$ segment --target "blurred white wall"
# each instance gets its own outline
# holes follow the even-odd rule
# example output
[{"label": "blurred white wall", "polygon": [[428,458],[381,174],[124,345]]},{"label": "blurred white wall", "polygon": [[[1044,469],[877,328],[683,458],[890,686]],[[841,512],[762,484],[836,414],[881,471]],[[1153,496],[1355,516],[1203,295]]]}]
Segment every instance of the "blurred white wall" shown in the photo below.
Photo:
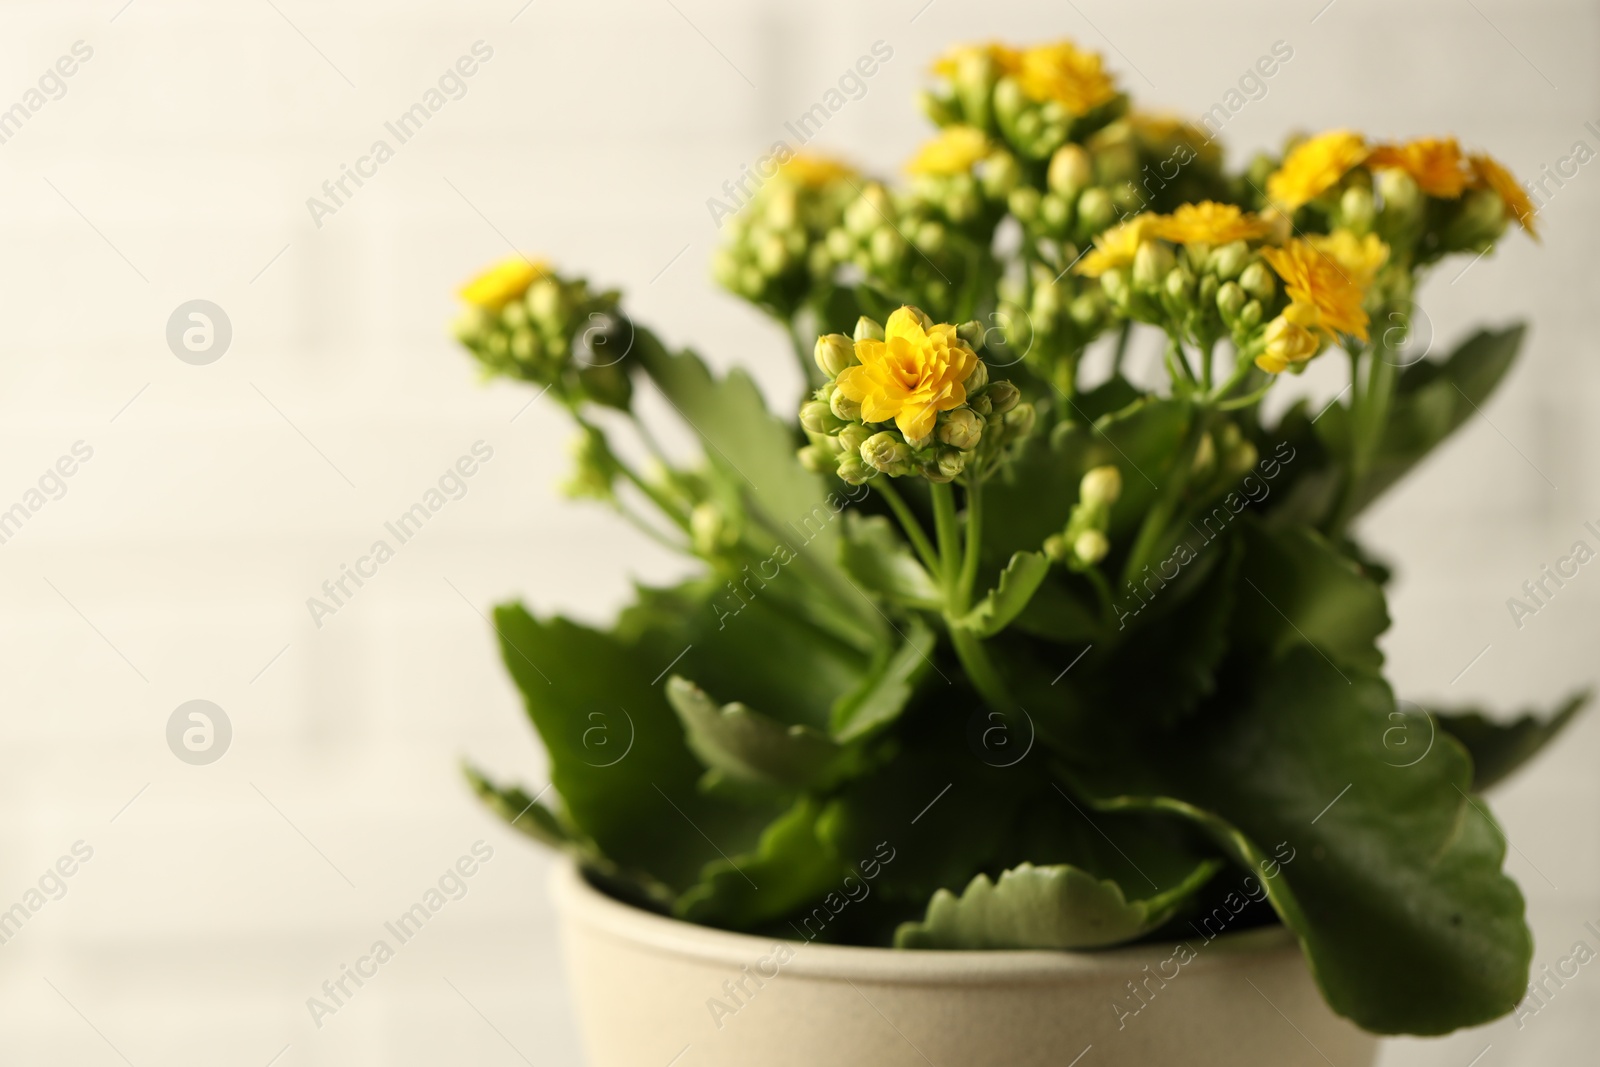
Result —
[{"label": "blurred white wall", "polygon": [[[479,812],[455,770],[460,754],[542,786],[542,762],[479,613],[510,594],[598,620],[618,606],[631,576],[665,577],[674,564],[603,513],[557,501],[567,429],[552,408],[505,384],[485,389],[445,335],[456,282],[514,245],[629,288],[635,312],[720,365],[746,364],[786,403],[794,382],[781,334],[706,280],[716,232],[705,202],[880,39],[894,54],[818,141],[887,171],[927,132],[911,101],[929,59],[953,39],[1073,37],[1100,50],[1147,105],[1202,112],[1280,39],[1295,55],[1225,130],[1236,160],[1294,128],[1347,124],[1386,136],[1452,131],[1533,176],[1583,142],[1600,149],[1599,12],[1576,0],[1215,0],[1209,3],[657,0],[310,3],[306,0],[10,0],[0,11],[0,110],[22,101],[61,57],[93,50],[0,145],[0,509],[10,507],[80,440],[93,454],[0,550],[0,908],[10,907],[79,841],[94,854],[0,951],[0,1044],[7,1064],[579,1064],[544,885],[547,859]],[[1448,266],[1426,294],[1441,344],[1481,321],[1534,320],[1531,345],[1508,388],[1366,525],[1371,541],[1402,564],[1388,649],[1402,695],[1520,708],[1595,680],[1600,574],[1587,571],[1517,630],[1504,601],[1600,518],[1592,411],[1600,390],[1594,315],[1600,164],[1570,178],[1542,215],[1543,247],[1517,238],[1460,277]],[[1545,963],[1563,956],[1600,912],[1600,726],[1591,715],[1552,756],[1497,798]],[[1578,1063],[1599,1032],[1600,972],[1587,968],[1532,1020],[1388,1049],[1384,1066]],[[455,901],[318,1030],[305,1001],[480,839],[495,850]],[[467,488],[319,630],[304,604],[478,440],[494,448]],[[480,40],[492,52],[453,99],[318,227],[305,205]],[[216,302],[232,322],[231,347],[210,366],[180,363],[164,338],[173,309],[195,298]],[[234,736],[220,763],[186,766],[166,746],[168,716],[191,698],[222,706]],[[1330,364],[1307,382],[1333,392]]]}]

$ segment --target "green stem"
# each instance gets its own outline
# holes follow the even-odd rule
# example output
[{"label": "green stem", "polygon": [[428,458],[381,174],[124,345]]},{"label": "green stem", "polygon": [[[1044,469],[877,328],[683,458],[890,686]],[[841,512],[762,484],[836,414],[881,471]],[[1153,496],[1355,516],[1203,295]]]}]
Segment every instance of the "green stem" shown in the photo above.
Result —
[{"label": "green stem", "polygon": [[901,495],[890,483],[888,475],[870,480],[868,484],[879,492],[888,503],[916,552],[930,572],[938,574],[941,568],[938,556],[933,546],[929,541],[918,520]]},{"label": "green stem", "polygon": [[966,499],[967,507],[967,524],[963,556],[956,589],[958,610],[963,613],[970,607],[979,561],[983,511],[982,512],[981,480],[975,479],[967,487]]},{"label": "green stem", "polygon": [[1120,374],[1122,365],[1129,346],[1133,324],[1131,320],[1125,320],[1121,326],[1113,355],[1112,371],[1113,375]]},{"label": "green stem", "polygon": [[[1211,392],[1209,397],[1213,400],[1221,400],[1226,397],[1228,393],[1245,381],[1254,368],[1254,363],[1252,359],[1245,357],[1238,360],[1236,366],[1228,379],[1223,382],[1221,386]],[[1271,383],[1274,379],[1270,377],[1267,382]]]},{"label": "green stem", "polygon": [[[953,491],[949,484],[933,484],[931,488],[940,556],[941,583],[946,603],[944,615],[954,649],[970,682],[991,709],[1006,714],[1012,713],[1016,706],[981,639],[956,623],[970,607],[970,582],[963,583],[966,567]],[[981,532],[981,518],[977,527],[972,526],[976,513],[969,498],[968,550],[974,576],[976,569],[976,552],[977,534]]]},{"label": "green stem", "polygon": [[969,631],[951,625],[949,629],[953,646],[969,680],[990,709],[1005,714],[1012,714],[1017,706],[981,640]]},{"label": "green stem", "polygon": [[1157,499],[1146,514],[1125,566],[1123,577],[1125,583],[1131,583],[1145,566],[1167,532],[1187,484],[1199,444],[1207,429],[1208,419],[1206,409],[1198,409],[1195,414],[1190,430],[1170,474]]},{"label": "green stem", "polygon": [[948,610],[954,610],[954,592],[961,552],[960,535],[953,490],[949,484],[932,484],[930,488],[934,511],[939,563],[939,577]]}]

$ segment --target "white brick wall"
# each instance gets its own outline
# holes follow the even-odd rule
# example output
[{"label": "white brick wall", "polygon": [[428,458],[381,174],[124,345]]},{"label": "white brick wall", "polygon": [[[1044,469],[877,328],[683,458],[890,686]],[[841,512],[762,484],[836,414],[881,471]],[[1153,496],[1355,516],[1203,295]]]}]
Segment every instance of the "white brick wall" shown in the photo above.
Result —
[{"label": "white brick wall", "polygon": [[[1220,0],[1213,3],[823,2],[610,0],[578,6],[516,0],[469,3],[145,0],[12,1],[0,13],[0,108],[81,38],[95,54],[1,151],[0,505],[9,504],[79,438],[95,456],[1,553],[0,908],[81,838],[95,855],[0,955],[0,1059],[21,1064],[255,1064],[310,1065],[579,1063],[542,880],[547,862],[480,813],[457,779],[460,754],[541,785],[541,760],[474,606],[520,592],[536,605],[603,619],[625,596],[629,574],[661,579],[676,565],[599,512],[557,503],[565,428],[542,401],[512,424],[525,392],[482,386],[445,336],[455,282],[513,242],[630,288],[637,312],[721,365],[748,364],[776,397],[794,387],[780,335],[705,280],[715,233],[704,202],[879,38],[895,56],[821,136],[826,145],[887,170],[925,133],[909,98],[929,57],[954,38],[1070,35],[1101,49],[1149,104],[1201,111],[1280,37],[1296,56],[1226,131],[1238,159],[1295,125],[1349,124],[1387,135],[1453,130],[1530,174],[1564,154],[1600,111],[1593,51],[1600,15],[1574,0],[1430,2]],[[1452,285],[1450,269],[1429,285],[1429,312],[1444,344],[1477,322],[1532,317],[1532,347],[1503,395],[1367,525],[1372,543],[1403,564],[1388,647],[1401,693],[1520,707],[1593,680],[1600,578],[1587,573],[1518,633],[1503,601],[1600,515],[1589,408],[1600,383],[1592,311],[1600,167],[1586,168],[1549,207],[1543,248],[1515,239]],[[1592,772],[1600,731],[1593,720],[1497,801],[1545,960],[1554,960],[1600,912],[1600,788]],[[1576,1063],[1595,1038],[1600,977],[1587,972],[1532,1022],[1389,1048],[1384,1066],[1466,1064]],[[497,849],[464,900],[451,907],[319,1032],[303,1001],[479,837]],[[303,601],[478,438],[496,451],[455,502],[320,631]],[[454,100],[318,230],[303,204],[479,38],[495,52]],[[198,696],[225,707],[236,735],[224,761],[198,769],[173,759],[162,732],[174,706]],[[180,364],[164,347],[166,316],[196,296],[219,302],[234,323],[232,349],[209,367]]]}]

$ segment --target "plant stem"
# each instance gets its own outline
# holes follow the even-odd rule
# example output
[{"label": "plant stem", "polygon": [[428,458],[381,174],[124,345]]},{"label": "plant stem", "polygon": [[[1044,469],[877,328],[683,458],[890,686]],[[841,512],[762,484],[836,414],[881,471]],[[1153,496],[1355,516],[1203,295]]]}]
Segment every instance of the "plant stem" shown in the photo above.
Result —
[{"label": "plant stem", "polygon": [[967,569],[966,560],[970,554],[972,574],[976,573],[976,544],[982,527],[969,492],[969,523],[967,549],[963,550],[953,491],[949,484],[933,484],[931,488],[940,554],[941,583],[945,598],[944,616],[954,649],[971,683],[992,710],[1008,714],[1016,707],[981,638],[956,622],[969,610],[971,597],[970,580],[965,578]]},{"label": "plant stem", "polygon": [[1125,320],[1122,324],[1113,354],[1112,369],[1113,376],[1120,374],[1123,362],[1129,346],[1133,324],[1131,320]]},{"label": "plant stem", "polygon": [[968,631],[952,625],[949,629],[953,646],[970,682],[991,709],[1006,714],[1011,714],[1017,707],[980,638]]},{"label": "plant stem", "polygon": [[930,488],[934,511],[939,563],[939,576],[948,611],[954,609],[954,590],[958,575],[959,561],[961,552],[960,535],[953,490],[949,484],[932,484]]},{"label": "plant stem", "polygon": [[888,475],[871,479],[868,484],[879,492],[888,503],[915,550],[928,570],[935,574],[940,573],[941,565],[935,549],[929,541],[918,520],[901,495],[891,484]]},{"label": "plant stem", "polygon": [[970,605],[978,567],[982,529],[982,480],[975,478],[967,487],[966,499],[967,505],[967,524],[962,562],[957,581],[957,610],[964,613]]},{"label": "plant stem", "polygon": [[1187,486],[1188,479],[1199,444],[1207,429],[1208,413],[1203,407],[1195,411],[1191,427],[1169,476],[1157,499],[1146,514],[1125,566],[1123,577],[1125,583],[1130,583],[1144,567],[1167,531],[1180,499]]}]

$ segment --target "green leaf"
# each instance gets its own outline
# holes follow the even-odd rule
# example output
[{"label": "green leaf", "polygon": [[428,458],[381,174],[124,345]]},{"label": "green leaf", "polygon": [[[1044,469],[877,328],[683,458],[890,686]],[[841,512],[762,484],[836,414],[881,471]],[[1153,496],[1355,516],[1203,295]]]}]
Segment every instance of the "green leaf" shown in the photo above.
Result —
[{"label": "green leaf", "polygon": [[572,835],[555,814],[519,787],[499,787],[471,765],[463,765],[463,772],[475,794],[494,813],[519,832],[549,846],[563,848],[573,842]]},{"label": "green leaf", "polygon": [[1243,524],[1246,548],[1234,616],[1235,643],[1248,651],[1276,658],[1298,645],[1309,645],[1330,662],[1344,669],[1378,670],[1384,661],[1375,641],[1390,623],[1381,589],[1317,533],[1296,526],[1272,532],[1254,521]]},{"label": "green leaf", "polygon": [[816,832],[821,810],[818,801],[805,795],[762,832],[755,850],[735,858],[722,858],[707,864],[699,881],[677,900],[673,913],[685,920],[731,929],[749,930],[782,918],[839,886],[847,870],[837,854]]},{"label": "green leaf", "polygon": [[1423,361],[1406,368],[1400,375],[1394,399],[1371,472],[1359,488],[1356,499],[1358,511],[1372,502],[1478,411],[1505,376],[1516,357],[1527,328],[1518,323],[1501,331],[1481,330],[1469,338],[1444,361]]},{"label": "green leaf", "polygon": [[1146,899],[1129,901],[1116,881],[1099,879],[1071,865],[1036,867],[1026,862],[1002,873],[997,883],[980,873],[959,897],[943,889],[931,899],[924,921],[902,924],[895,934],[895,947],[912,949],[1000,950],[1007,949],[1076,949],[1100,947],[1135,940],[1165,923],[1222,865],[1216,861],[1204,861],[1180,884]]},{"label": "green leaf", "polygon": [[690,749],[708,769],[718,771],[737,782],[789,789],[826,788],[849,767],[853,754],[810,726],[798,724],[785,725],[737,702],[718,706],[702,689],[675,674],[666,683],[667,698],[683,723]]},{"label": "green leaf", "polygon": [[559,618],[538,621],[517,603],[498,606],[493,617],[506,664],[523,695],[530,716],[549,756],[551,779],[573,829],[593,841],[598,850],[622,868],[643,870],[678,889],[693,882],[702,866],[723,848],[743,847],[769,815],[723,804],[701,795],[696,786],[703,769],[686,745],[680,723],[652,678],[685,648],[685,620],[672,618],[661,601],[649,615],[630,615],[614,636]]},{"label": "green leaf", "polygon": [[899,604],[936,611],[943,603],[938,587],[889,520],[882,516],[864,517],[855,513],[847,513],[845,519],[841,561],[845,569],[863,588]]},{"label": "green leaf", "polygon": [[1005,629],[1025,608],[1050,569],[1050,561],[1040,552],[1016,552],[1000,575],[996,587],[964,615],[951,623],[984,638],[991,637]]},{"label": "green leaf", "polygon": [[912,617],[905,625],[902,643],[891,651],[886,649],[857,688],[841,697],[833,706],[830,718],[831,734],[841,744],[865,737],[891,722],[901,714],[914,691],[916,684],[931,665],[931,657],[936,649],[937,639],[932,629],[920,619]]},{"label": "green leaf", "polygon": [[1547,717],[1528,712],[1511,721],[1494,721],[1478,710],[1433,713],[1439,726],[1468,750],[1473,764],[1472,791],[1480,792],[1502,781],[1538,753],[1557,736],[1588,702],[1592,694],[1583,690],[1568,698],[1555,713]]},{"label": "green leaf", "polygon": [[1342,673],[1313,649],[1293,646],[1280,660],[1266,664],[1248,691],[1230,694],[1159,742],[1129,735],[1124,751],[1070,768],[1076,782],[1105,809],[1165,810],[1192,818],[1260,878],[1279,917],[1296,933],[1331,1007],[1373,1032],[1435,1034],[1488,1021],[1511,1010],[1524,995],[1532,947],[1517,886],[1500,871],[1506,847],[1497,827],[1469,794],[1471,761],[1456,741],[1441,736],[1427,757],[1409,767],[1396,767],[1384,745],[1384,732],[1393,727],[1394,700],[1383,682],[1361,671]]}]

